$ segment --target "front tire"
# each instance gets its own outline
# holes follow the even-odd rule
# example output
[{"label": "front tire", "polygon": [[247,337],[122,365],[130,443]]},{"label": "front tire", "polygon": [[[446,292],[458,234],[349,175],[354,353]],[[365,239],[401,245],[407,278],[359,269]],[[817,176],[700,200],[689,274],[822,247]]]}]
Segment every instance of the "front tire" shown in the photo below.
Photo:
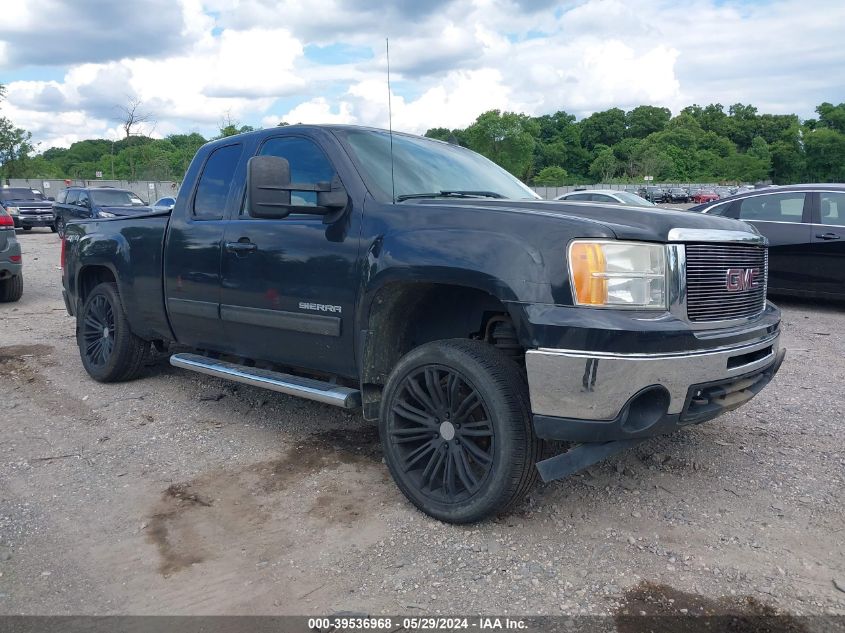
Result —
[{"label": "front tire", "polygon": [[398,362],[385,387],[380,414],[380,432],[386,463],[399,488],[418,509],[437,519],[452,523],[471,523],[508,510],[522,498],[536,481],[536,464],[541,444],[533,433],[526,383],[518,365],[501,351],[484,342],[455,339],[427,343],[411,351]]},{"label": "front tire", "polygon": [[59,216],[55,222],[55,230],[60,238],[65,237],[66,223],[63,217]]},{"label": "front tire", "polygon": [[21,273],[0,281],[0,303],[16,302],[20,299],[23,293],[23,277]]},{"label": "front tire", "polygon": [[138,376],[142,371],[149,349],[149,343],[134,335],[131,330],[115,283],[102,283],[95,287],[87,297],[77,321],[77,340],[83,365],[91,377],[100,382],[116,382],[130,380]]}]

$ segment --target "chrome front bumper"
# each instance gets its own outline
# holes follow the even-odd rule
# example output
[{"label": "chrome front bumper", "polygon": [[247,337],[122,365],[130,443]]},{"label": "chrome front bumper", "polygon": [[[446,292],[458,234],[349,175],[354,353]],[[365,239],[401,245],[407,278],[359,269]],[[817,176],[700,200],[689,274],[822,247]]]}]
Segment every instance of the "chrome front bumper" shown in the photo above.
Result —
[{"label": "chrome front bumper", "polygon": [[[682,418],[692,399],[702,397],[694,387],[721,383],[728,385],[726,392],[749,391],[751,377],[760,376],[768,369],[772,369],[766,380],[743,400],[738,396],[725,400],[727,393],[722,394],[725,411],[738,406],[758,392],[771,378],[782,359],[778,332],[750,343],[702,351],[661,354],[614,354],[555,349],[529,350],[526,354],[526,364],[533,416],[538,416],[597,422],[618,422],[635,397],[647,393],[648,406],[662,409],[660,416]],[[635,426],[633,436],[646,430]]]}]

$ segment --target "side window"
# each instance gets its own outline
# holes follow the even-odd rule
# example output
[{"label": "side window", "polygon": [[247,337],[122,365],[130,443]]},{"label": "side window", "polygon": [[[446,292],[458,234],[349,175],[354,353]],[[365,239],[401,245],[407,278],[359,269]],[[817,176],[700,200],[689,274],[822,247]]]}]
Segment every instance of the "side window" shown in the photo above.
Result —
[{"label": "side window", "polygon": [[66,203],[72,205],[77,203],[78,198],[79,194],[79,190],[67,190],[67,194]]},{"label": "side window", "polygon": [[90,205],[88,192],[84,190],[80,190],[78,193],[78,198],[75,204],[78,206],[88,207]]},{"label": "side window", "polygon": [[605,194],[592,194],[591,200],[593,201],[607,203],[618,203],[618,201]]},{"label": "side window", "polygon": [[838,226],[845,226],[845,193],[826,193],[822,192],[820,195],[820,224]]},{"label": "side window", "polygon": [[194,199],[193,210],[193,216],[200,220],[218,220],[223,218],[225,207],[235,170],[241,157],[242,149],[242,144],[234,144],[221,147],[213,151],[207,160],[202,172]]},{"label": "side window", "polygon": [[783,193],[754,196],[743,199],[740,204],[739,213],[739,219],[744,220],[771,221],[793,223],[798,223],[802,221],[805,193]]},{"label": "side window", "polygon": [[[263,143],[258,155],[270,155],[285,158],[289,162],[291,174],[291,183],[298,183],[315,184],[319,182],[330,182],[335,175],[335,171],[325,154],[314,142],[306,138],[289,136],[272,138]],[[291,204],[299,206],[316,206],[317,202],[316,192],[310,191],[295,191],[291,191]]]},{"label": "side window", "polygon": [[725,216],[730,208],[733,202],[725,202],[717,205],[708,210],[706,214],[720,216]]},{"label": "side window", "polygon": [[65,203],[66,201],[68,191],[69,190],[65,189],[61,191],[60,191],[56,197],[56,202],[60,203]]},{"label": "side window", "polygon": [[565,201],[589,201],[591,198],[591,194],[586,194],[580,193],[582,194],[574,194],[566,197]]}]

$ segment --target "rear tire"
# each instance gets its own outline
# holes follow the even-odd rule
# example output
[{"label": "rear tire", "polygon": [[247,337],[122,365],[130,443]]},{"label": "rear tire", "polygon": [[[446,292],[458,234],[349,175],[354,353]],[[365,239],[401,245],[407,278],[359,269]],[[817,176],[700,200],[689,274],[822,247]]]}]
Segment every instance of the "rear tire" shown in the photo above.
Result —
[{"label": "rear tire", "polygon": [[63,217],[59,216],[55,222],[55,229],[61,239],[65,236],[66,225],[65,221]]},{"label": "rear tire", "polygon": [[23,293],[23,278],[22,274],[18,274],[4,280],[0,281],[0,302],[5,303],[18,301],[21,297]]},{"label": "rear tire", "polygon": [[54,223],[49,227],[52,233],[57,233],[57,228],[55,223]]},{"label": "rear tire", "polygon": [[100,382],[116,382],[130,380],[136,377],[141,373],[150,348],[150,344],[132,333],[115,283],[102,283],[95,287],[88,296],[77,318],[77,340],[83,365],[91,377]]},{"label": "rear tire", "polygon": [[503,352],[486,343],[461,339],[429,342],[411,351],[401,359],[389,377],[383,396],[380,419],[380,432],[386,463],[400,490],[421,511],[439,520],[452,523],[471,523],[505,511],[518,503],[537,480],[536,462],[542,445],[533,432],[526,384],[518,365]]}]

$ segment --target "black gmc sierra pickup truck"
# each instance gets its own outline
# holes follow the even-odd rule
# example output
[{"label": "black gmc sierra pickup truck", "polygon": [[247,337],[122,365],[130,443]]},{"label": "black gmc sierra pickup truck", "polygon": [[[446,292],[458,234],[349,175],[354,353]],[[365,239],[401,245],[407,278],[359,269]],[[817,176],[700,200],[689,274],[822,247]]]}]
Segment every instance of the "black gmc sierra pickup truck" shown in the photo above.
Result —
[{"label": "black gmc sierra pickup truck", "polygon": [[[785,354],[779,347],[779,310],[766,301],[767,243],[752,227],[738,221],[698,214],[592,203],[545,202],[499,167],[467,149],[430,139],[360,127],[296,125],[220,139],[202,147],[189,167],[173,211],[121,218],[69,222],[63,244],[63,286],[67,310],[75,319],[82,364],[94,380],[124,381],[138,375],[152,346],[163,352],[173,343],[192,350],[171,355],[174,366],[348,408],[361,408],[364,419],[378,420],[386,463],[401,490],[420,510],[447,522],[470,522],[507,509],[523,496],[539,474],[545,481],[562,477],[651,436],[706,421],[749,400],[773,378]],[[568,448],[565,452],[541,459],[542,442]]]}]

